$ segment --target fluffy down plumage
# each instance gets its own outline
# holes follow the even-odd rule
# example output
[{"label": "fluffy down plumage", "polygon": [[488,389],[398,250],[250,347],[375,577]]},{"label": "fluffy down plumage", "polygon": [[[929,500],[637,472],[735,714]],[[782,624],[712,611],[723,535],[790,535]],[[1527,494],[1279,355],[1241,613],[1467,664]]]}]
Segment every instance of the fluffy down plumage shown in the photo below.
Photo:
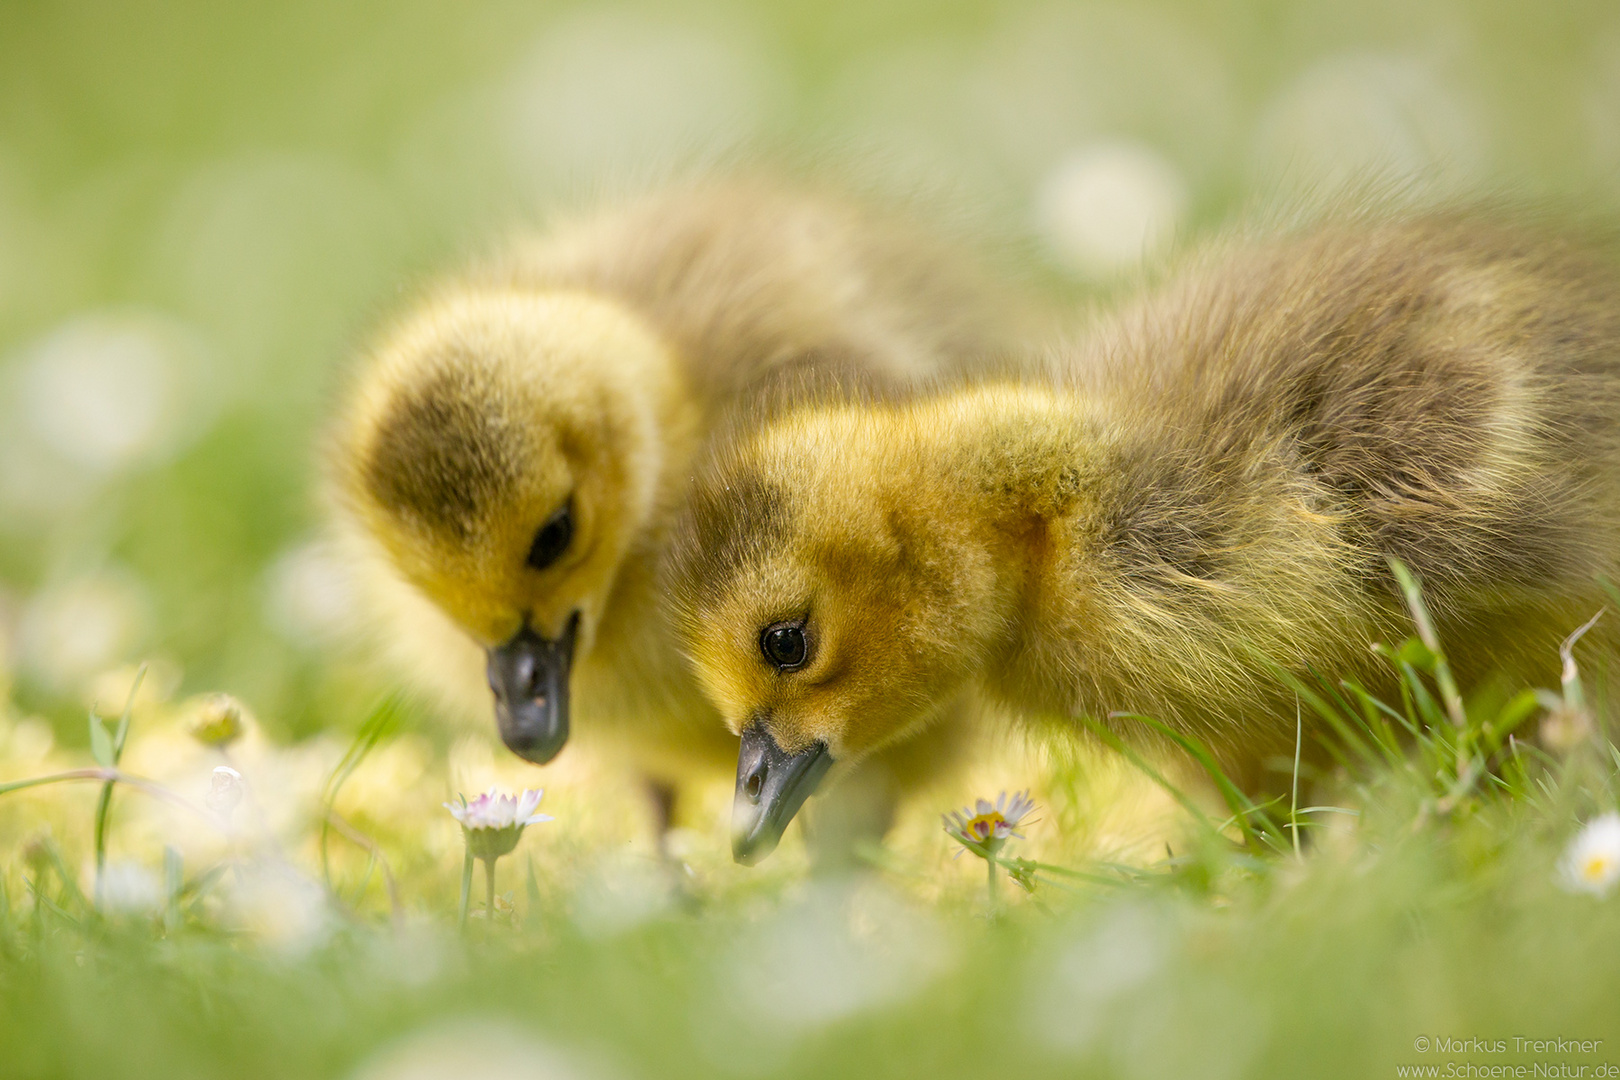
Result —
[{"label": "fluffy down plumage", "polygon": [[[755,177],[731,177],[686,184],[572,219],[420,292],[369,349],[330,441],[329,472],[335,512],[366,583],[368,621],[404,676],[463,714],[490,715],[484,656],[523,628],[554,641],[578,618],[571,684],[575,732],[612,740],[649,774],[676,780],[691,766],[730,760],[737,747],[696,685],[668,627],[654,569],[693,472],[720,448],[793,404],[848,393],[892,394],[977,371],[1010,350],[1014,308],[928,234],[830,195],[786,188]],[[561,514],[569,526],[541,534]]]},{"label": "fluffy down plumage", "polygon": [[[1058,719],[1129,712],[1152,714],[1209,742],[1232,772],[1253,783],[1266,756],[1292,750],[1295,702],[1269,665],[1377,678],[1368,645],[1406,632],[1386,559],[1397,556],[1420,574],[1441,632],[1464,676],[1554,681],[1557,642],[1605,603],[1599,577],[1615,577],[1620,548],[1620,277],[1608,255],[1554,232],[1461,214],[1327,224],[1281,238],[1229,240],[1191,256],[1159,286],[1054,355],[1049,378],[987,384],[879,407],[812,407],[775,420],[714,463],[691,500],[665,569],[703,685],[733,729],[758,721],[788,754],[818,743],[846,763],[921,731],[935,703],[973,687],[1026,715]],[[809,658],[784,671],[761,651],[762,629],[801,626]],[[1585,648],[1613,651],[1613,637],[1592,636]]]}]

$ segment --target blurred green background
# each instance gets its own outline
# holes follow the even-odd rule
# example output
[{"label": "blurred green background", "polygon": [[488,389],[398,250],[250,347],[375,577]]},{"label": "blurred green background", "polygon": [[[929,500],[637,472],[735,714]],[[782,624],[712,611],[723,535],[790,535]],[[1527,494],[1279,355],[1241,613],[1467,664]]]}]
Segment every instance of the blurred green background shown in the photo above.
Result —
[{"label": "blurred green background", "polygon": [[1052,282],[1105,283],[1176,232],[1227,220],[1246,207],[1368,176],[1434,189],[1606,198],[1620,165],[1620,10],[1611,2],[1418,2],[1004,3],[967,0],[629,4],[287,0],[271,3],[0,1],[0,662],[24,707],[53,716],[76,742],[88,679],[126,658],[162,656],[187,690],[230,689],[284,737],[351,720],[376,685],[348,660],[342,636],[345,587],[319,542],[315,443],[345,362],[405,284],[582,195],[656,176],[668,164],[757,151],[836,161],[888,186],[948,193]]},{"label": "blurred green background", "polygon": [[[1128,277],[1175,237],[1368,180],[1440,197],[1500,192],[1612,210],[1620,177],[1620,9],[1613,1],[1014,3],[867,0],[636,4],[405,1],[0,2],[0,759],[44,770],[53,720],[59,746],[83,746],[84,708],[111,667],[153,657],[152,680],[176,695],[225,689],[245,699],[277,744],[366,715],[383,683],[345,641],[345,578],[321,540],[316,445],[343,370],[409,283],[597,193],[704,160],[761,156],[834,164],[892,191],[921,190],[1015,252],[1022,271],[1077,303]],[[586,771],[572,783],[546,775],[557,820],[508,864],[522,932],[486,926],[463,949],[448,935],[460,859],[437,764],[457,762],[415,734],[382,748],[345,790],[405,876],[409,920],[380,933],[382,886],[348,857],[324,889],[287,868],[272,913],[348,928],[308,954],[186,926],[158,941],[116,918],[78,926],[31,864],[51,821],[73,866],[55,873],[92,881],[86,835],[93,791],[16,797],[15,842],[0,853],[0,1075],[353,1076],[1390,1076],[1418,1035],[1609,1037],[1620,976],[1620,905],[1554,888],[1555,862],[1577,822],[1613,805],[1615,758],[1549,766],[1532,797],[1437,822],[1428,803],[1429,778],[1395,770],[1368,789],[1366,820],[1329,829],[1304,861],[1182,850],[1142,877],[1022,898],[1008,919],[985,920],[977,868],[951,862],[930,810],[879,876],[847,893],[803,881],[801,863],[735,871],[717,834],[695,857],[699,903],[675,905]],[[289,802],[316,792],[348,737],[233,760]],[[114,855],[182,843],[120,793]],[[1044,840],[1109,824],[1080,815],[1113,791],[1087,773],[1089,804],[1046,797]],[[132,752],[156,759],[204,751],[171,725],[142,722]],[[659,886],[653,906],[624,909],[610,856]],[[603,1054],[576,1069],[545,1062],[553,1046]],[[313,825],[291,857],[313,874]],[[186,872],[213,880],[210,862],[187,855]]]}]

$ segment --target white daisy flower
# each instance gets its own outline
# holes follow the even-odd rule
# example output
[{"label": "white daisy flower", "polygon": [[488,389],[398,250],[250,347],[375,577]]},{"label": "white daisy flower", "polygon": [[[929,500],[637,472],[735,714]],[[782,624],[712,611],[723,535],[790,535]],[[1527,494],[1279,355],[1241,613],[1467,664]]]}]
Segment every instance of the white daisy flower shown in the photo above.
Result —
[{"label": "white daisy flower", "polygon": [[1620,813],[1611,811],[1591,821],[1570,843],[1559,863],[1559,880],[1568,890],[1586,892],[1599,896],[1607,895],[1620,879]]},{"label": "white daisy flower", "polygon": [[543,795],[543,790],[527,789],[515,796],[501,793],[494,787],[470,801],[462,796],[460,802],[443,804],[462,825],[469,849],[475,857],[489,861],[505,855],[514,849],[526,826],[555,819],[548,815],[535,813]]},{"label": "white daisy flower", "polygon": [[156,874],[148,868],[137,863],[125,861],[111,861],[106,864],[98,884],[98,906],[107,913],[136,916],[154,915],[161,909],[164,897],[161,884]]},{"label": "white daisy flower", "polygon": [[1015,830],[1034,809],[1035,805],[1027,790],[1014,794],[1009,801],[1006,791],[1000,793],[994,805],[984,798],[977,799],[974,807],[961,809],[948,815],[942,815],[945,830],[967,850],[985,859],[992,859],[1009,837],[1025,838]]}]

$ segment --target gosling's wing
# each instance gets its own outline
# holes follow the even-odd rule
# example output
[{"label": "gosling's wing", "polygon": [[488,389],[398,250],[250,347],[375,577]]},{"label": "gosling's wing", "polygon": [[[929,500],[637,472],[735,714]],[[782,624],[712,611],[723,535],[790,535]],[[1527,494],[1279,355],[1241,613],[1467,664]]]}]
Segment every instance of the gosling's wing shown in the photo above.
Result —
[{"label": "gosling's wing", "polygon": [[1620,275],[1602,255],[1555,237],[1460,216],[1328,229],[1269,246],[1210,256],[1115,326],[1107,352],[1116,384],[1163,407],[1168,426],[1194,433],[1211,461],[1266,442],[1313,490],[1317,509],[1343,517],[1345,533],[1362,551],[1363,572],[1382,577],[1384,556],[1397,556],[1419,570],[1435,588],[1539,589],[1612,571],[1617,523],[1617,422],[1620,418]]}]

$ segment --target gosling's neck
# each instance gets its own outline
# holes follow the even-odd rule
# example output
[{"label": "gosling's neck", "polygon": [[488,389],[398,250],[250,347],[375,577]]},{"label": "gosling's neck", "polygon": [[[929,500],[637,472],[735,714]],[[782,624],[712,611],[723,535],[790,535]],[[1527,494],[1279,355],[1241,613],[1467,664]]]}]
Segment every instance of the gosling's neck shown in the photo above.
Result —
[{"label": "gosling's neck", "polygon": [[1026,647],[1032,624],[1054,591],[1053,575],[1070,569],[1075,521],[1100,520],[1106,511],[1114,434],[1100,407],[1089,399],[1050,389],[1024,386],[993,386],[956,393],[918,408],[909,415],[913,470],[897,470],[916,502],[932,511],[931,530],[955,549],[951,558],[965,570],[957,588],[990,617],[974,621],[983,633],[970,643],[988,665],[1000,665]]},{"label": "gosling's neck", "polygon": [[991,389],[954,395],[917,418],[919,448],[941,527],[961,521],[958,558],[981,566],[971,601],[995,612],[975,641],[988,691],[1023,709],[1063,716],[1140,712],[1192,727],[1282,692],[1269,666],[1275,662],[1298,670],[1355,670],[1379,616],[1378,604],[1358,590],[1349,551],[1332,514],[1317,513],[1309,490],[1260,444],[1235,449],[1188,445],[1137,406],[1069,391]]}]

